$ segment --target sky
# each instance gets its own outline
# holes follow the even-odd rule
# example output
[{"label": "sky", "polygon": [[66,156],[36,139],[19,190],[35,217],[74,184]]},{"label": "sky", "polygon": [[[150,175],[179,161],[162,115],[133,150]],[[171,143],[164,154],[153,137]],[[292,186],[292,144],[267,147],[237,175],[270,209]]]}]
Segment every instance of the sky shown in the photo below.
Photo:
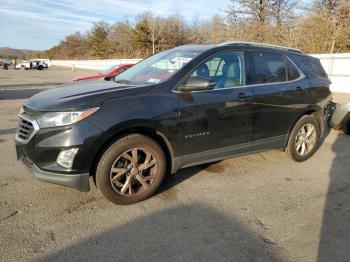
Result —
[{"label": "sky", "polygon": [[146,11],[150,11],[157,15],[165,16],[179,13],[189,22],[196,17],[200,19],[207,19],[227,8],[231,0],[120,0],[16,0],[0,0],[0,47],[6,47],[37,50],[45,50],[57,44],[66,36],[76,31],[85,32],[91,28],[93,23],[98,21],[103,20],[109,23],[113,23],[127,19],[132,22],[138,14]]}]

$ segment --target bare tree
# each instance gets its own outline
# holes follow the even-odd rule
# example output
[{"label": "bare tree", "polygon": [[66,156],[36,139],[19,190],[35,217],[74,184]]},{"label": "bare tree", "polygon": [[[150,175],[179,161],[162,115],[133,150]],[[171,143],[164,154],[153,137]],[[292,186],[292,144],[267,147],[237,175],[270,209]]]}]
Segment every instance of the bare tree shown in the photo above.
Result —
[{"label": "bare tree", "polygon": [[271,0],[269,7],[270,11],[269,14],[271,18],[272,24],[272,31],[273,35],[271,38],[272,42],[280,44],[285,44],[290,45],[291,43],[290,35],[293,33],[295,23],[297,18],[294,12],[299,2],[295,0]]},{"label": "bare tree", "polygon": [[204,43],[218,43],[230,40],[261,41],[286,45],[297,47],[307,52],[314,53],[350,50],[350,2],[345,0],[313,0],[307,4],[297,0],[231,0],[230,4],[223,15],[213,15],[211,19],[203,20],[197,15],[189,22],[179,13],[165,17],[157,16],[149,12],[144,13],[138,16],[134,24],[127,21],[117,23],[111,26],[104,22],[97,22],[87,34],[76,33],[68,36],[56,46],[37,55],[47,56],[51,58],[85,58],[91,55],[96,58],[117,57],[144,57],[166,49],[185,44]]},{"label": "bare tree", "polygon": [[258,41],[265,41],[265,34],[267,26],[269,22],[270,11],[271,1],[265,0],[231,0],[231,4],[227,10],[225,11],[229,17],[231,17],[230,21],[239,22],[237,23],[243,22],[246,26],[246,32],[250,33],[251,37]]},{"label": "bare tree", "polygon": [[223,42],[227,40],[229,36],[228,35],[228,26],[224,18],[218,15],[214,15],[211,19],[203,22],[200,27],[199,32],[202,38],[204,43],[208,43],[215,44]]},{"label": "bare tree", "polygon": [[133,28],[130,24],[128,20],[127,19],[123,22],[119,22],[113,25],[111,31],[111,36],[110,34],[111,41],[113,48],[113,52],[118,55],[122,57],[132,57],[134,54],[134,50],[132,45],[131,44],[132,41],[131,38]]}]

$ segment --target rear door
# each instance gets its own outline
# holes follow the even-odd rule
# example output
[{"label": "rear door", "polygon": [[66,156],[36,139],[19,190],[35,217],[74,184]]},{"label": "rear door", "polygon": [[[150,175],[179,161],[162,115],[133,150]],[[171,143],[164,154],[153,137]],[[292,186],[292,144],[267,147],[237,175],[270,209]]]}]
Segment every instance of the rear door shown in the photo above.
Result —
[{"label": "rear door", "polygon": [[283,146],[289,130],[300,113],[308,103],[307,87],[308,85],[307,80],[303,78],[302,74],[296,67],[291,60],[279,53],[268,52],[264,51],[247,51],[247,84],[253,86],[253,94],[254,108],[252,128],[252,140],[254,149],[258,150],[263,149],[277,148]]}]

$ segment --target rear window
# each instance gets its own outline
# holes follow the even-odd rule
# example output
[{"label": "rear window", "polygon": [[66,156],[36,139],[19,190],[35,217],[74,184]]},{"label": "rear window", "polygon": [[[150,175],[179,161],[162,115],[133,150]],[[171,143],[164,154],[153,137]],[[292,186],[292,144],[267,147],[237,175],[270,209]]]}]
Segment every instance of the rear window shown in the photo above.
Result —
[{"label": "rear window", "polygon": [[309,56],[293,55],[289,55],[293,58],[292,59],[303,72],[309,77],[313,78],[317,78],[328,79],[328,77],[326,73],[319,60],[319,59],[314,58]]},{"label": "rear window", "polygon": [[262,84],[267,83],[282,82],[287,81],[287,77],[284,57],[281,55],[273,53],[252,51],[253,52],[248,52],[249,56],[249,68],[247,76],[247,84]]},{"label": "rear window", "polygon": [[327,78],[327,75],[320,62],[318,59],[314,59],[313,58],[309,59],[305,59],[305,63],[306,63],[310,71],[314,74],[322,78]]}]

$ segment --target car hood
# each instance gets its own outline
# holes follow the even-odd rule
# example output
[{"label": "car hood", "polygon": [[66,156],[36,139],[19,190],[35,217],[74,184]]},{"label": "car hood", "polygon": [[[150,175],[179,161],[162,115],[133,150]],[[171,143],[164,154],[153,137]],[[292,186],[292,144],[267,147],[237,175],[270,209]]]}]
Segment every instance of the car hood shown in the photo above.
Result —
[{"label": "car hood", "polygon": [[141,91],[143,93],[149,90],[152,86],[135,86],[116,83],[113,81],[98,80],[94,81],[88,81],[78,82],[57,86],[59,87],[52,88],[37,94],[27,100],[24,106],[35,111],[69,111],[86,108],[99,107],[104,100],[122,96],[129,95],[137,93]]}]

